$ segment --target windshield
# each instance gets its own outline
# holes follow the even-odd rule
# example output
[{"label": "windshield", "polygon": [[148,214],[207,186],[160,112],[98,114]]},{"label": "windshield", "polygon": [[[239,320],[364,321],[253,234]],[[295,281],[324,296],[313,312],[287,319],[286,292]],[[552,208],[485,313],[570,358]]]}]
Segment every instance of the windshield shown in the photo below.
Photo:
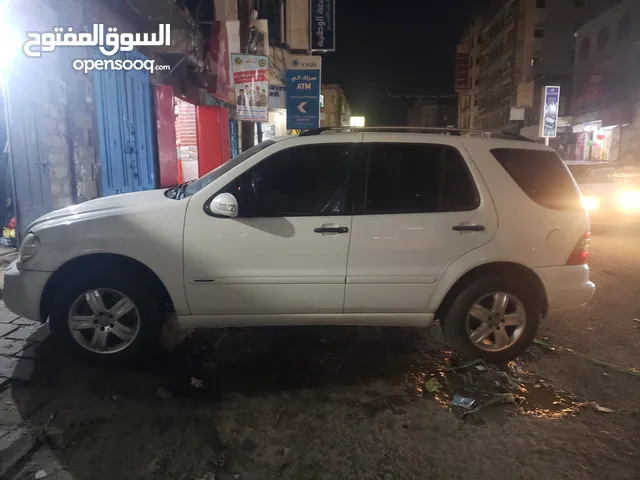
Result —
[{"label": "windshield", "polygon": [[241,153],[222,165],[189,184],[184,191],[184,197],[188,197],[198,192],[230,170],[250,158],[257,153],[276,143],[272,140],[266,140]]}]

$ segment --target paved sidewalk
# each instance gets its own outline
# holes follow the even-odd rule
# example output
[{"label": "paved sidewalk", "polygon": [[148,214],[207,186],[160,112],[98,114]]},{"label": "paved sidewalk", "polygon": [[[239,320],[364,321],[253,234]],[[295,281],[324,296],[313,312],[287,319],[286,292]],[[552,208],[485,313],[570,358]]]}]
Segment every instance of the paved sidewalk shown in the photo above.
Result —
[{"label": "paved sidewalk", "polygon": [[37,322],[25,319],[14,314],[7,309],[3,301],[0,301],[0,389],[8,384],[10,380],[30,380],[34,369],[34,363],[39,347],[49,334],[48,325],[43,325]]}]

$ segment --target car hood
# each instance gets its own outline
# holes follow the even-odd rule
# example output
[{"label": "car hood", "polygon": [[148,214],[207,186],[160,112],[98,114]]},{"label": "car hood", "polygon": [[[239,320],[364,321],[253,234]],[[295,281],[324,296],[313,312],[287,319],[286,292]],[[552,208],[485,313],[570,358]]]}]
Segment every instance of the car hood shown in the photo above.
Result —
[{"label": "car hood", "polygon": [[164,195],[165,189],[122,194],[105,197],[87,201],[80,204],[53,211],[39,218],[30,225],[27,232],[44,225],[52,226],[59,223],[64,223],[103,216],[110,216],[133,211],[143,211],[151,208],[156,209],[167,203],[172,203],[183,200],[170,199]]}]

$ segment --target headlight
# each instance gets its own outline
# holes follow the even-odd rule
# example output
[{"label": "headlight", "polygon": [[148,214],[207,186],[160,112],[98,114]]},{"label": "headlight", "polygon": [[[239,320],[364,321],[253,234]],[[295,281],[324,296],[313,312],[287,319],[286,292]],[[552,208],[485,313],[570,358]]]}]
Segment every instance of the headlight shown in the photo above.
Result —
[{"label": "headlight", "polygon": [[596,197],[583,197],[582,200],[582,206],[588,211],[593,211],[598,209],[599,207],[599,199]]},{"label": "headlight", "polygon": [[40,241],[38,237],[33,233],[29,233],[24,239],[20,247],[18,259],[19,263],[25,263],[31,260],[36,254],[40,246]]},{"label": "headlight", "polygon": [[625,209],[640,209],[640,192],[632,191],[628,192],[623,192],[618,196],[618,200],[621,207]]}]

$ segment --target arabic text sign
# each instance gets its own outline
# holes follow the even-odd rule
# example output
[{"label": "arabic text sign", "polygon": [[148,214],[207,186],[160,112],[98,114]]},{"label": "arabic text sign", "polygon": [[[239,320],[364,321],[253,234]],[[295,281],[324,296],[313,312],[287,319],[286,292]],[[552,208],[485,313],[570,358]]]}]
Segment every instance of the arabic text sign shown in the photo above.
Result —
[{"label": "arabic text sign", "polygon": [[336,47],[335,28],[335,0],[310,0],[310,39],[311,51],[321,51],[326,52],[331,51],[335,51]]},{"label": "arabic text sign", "polygon": [[287,72],[287,80],[286,84],[287,90],[287,129],[306,129],[319,128],[320,124],[321,66],[321,57],[313,56],[295,57],[290,63]]},{"label": "arabic text sign", "polygon": [[232,63],[234,88],[236,99],[236,118],[239,120],[257,122],[264,122],[268,121],[269,87],[268,83],[269,71],[268,57],[256,55],[232,54]]},{"label": "arabic text sign", "polygon": [[283,85],[269,85],[269,104],[270,108],[275,109],[286,109],[286,87]]},{"label": "arabic text sign", "polygon": [[52,52],[58,47],[98,47],[102,54],[106,56],[112,56],[120,51],[129,52],[138,46],[171,46],[170,24],[159,24],[158,33],[118,33],[118,29],[114,27],[107,27],[103,24],[94,24],[91,32],[75,32],[72,27],[55,27],[52,32],[26,32],[28,40],[23,45],[23,53],[29,57],[41,57],[42,53]]},{"label": "arabic text sign", "polygon": [[545,86],[543,94],[542,113],[540,123],[540,137],[547,138],[554,138],[557,136],[558,120],[560,96],[560,86]]}]

